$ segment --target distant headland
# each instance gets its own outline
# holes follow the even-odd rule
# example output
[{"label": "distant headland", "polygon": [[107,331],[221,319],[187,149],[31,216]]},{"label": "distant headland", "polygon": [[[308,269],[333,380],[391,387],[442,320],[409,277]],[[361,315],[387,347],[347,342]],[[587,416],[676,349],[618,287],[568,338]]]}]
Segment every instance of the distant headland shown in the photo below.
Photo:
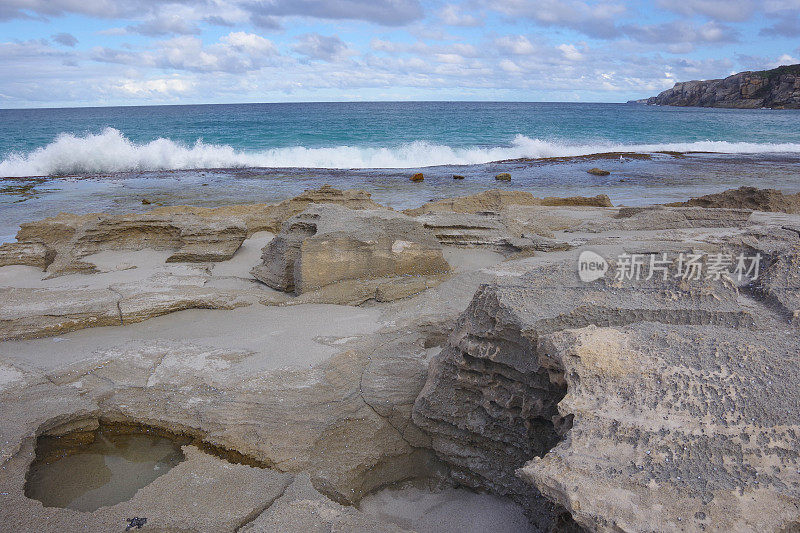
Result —
[{"label": "distant headland", "polygon": [[735,74],[726,78],[700,81],[698,80],[676,83],[674,87],[665,91],[654,97],[628,102],[652,105],[687,106],[752,109],[760,108],[783,109],[800,109],[800,64],[782,66],[766,71],[748,71]]}]

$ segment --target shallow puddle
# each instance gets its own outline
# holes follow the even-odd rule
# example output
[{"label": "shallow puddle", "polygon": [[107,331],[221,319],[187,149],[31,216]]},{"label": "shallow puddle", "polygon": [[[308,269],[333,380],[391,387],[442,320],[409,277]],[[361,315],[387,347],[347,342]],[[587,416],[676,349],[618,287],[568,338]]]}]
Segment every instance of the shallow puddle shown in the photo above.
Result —
[{"label": "shallow puddle", "polygon": [[146,486],[185,459],[178,443],[161,436],[145,433],[123,433],[101,430],[86,434],[86,442],[75,445],[59,447],[59,438],[50,438],[44,445],[40,442],[37,452],[37,459],[31,466],[27,477],[26,496],[40,501],[47,507],[60,507],[83,511],[92,511],[128,500],[141,488]]},{"label": "shallow puddle", "polygon": [[522,533],[534,530],[521,507],[509,500],[488,494],[480,494],[459,488],[426,486],[420,483],[406,482],[379,491],[363,498],[358,506],[362,511],[383,521],[395,524],[402,528],[424,533],[482,533],[489,531],[496,533]]}]

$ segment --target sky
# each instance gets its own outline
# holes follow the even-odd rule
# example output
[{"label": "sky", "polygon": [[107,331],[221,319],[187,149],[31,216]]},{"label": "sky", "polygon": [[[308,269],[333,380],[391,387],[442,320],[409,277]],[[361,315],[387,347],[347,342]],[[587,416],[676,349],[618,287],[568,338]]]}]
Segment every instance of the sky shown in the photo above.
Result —
[{"label": "sky", "polygon": [[800,0],[599,0],[467,0],[462,2],[407,0],[0,0],[0,108],[262,102],[448,100],[621,102],[654,95],[680,81],[722,77],[744,70],[759,70],[800,61]]}]

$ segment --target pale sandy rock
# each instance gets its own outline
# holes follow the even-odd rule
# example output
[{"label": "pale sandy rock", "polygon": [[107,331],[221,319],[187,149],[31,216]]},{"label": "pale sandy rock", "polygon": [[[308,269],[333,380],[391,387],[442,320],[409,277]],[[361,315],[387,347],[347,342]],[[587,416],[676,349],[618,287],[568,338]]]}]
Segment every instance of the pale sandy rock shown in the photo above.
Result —
[{"label": "pale sandy rock", "polygon": [[52,275],[74,272],[94,272],[93,265],[83,260],[87,256],[103,251],[114,250],[174,250],[174,254],[166,261],[222,261],[230,258],[246,237],[246,229],[239,223],[229,221],[204,219],[192,213],[172,213],[168,216],[151,214],[112,215],[100,214],[76,215],[62,214],[36,222],[22,224],[17,236],[18,243],[33,243],[46,248],[55,257],[46,270]]},{"label": "pale sandy rock", "polygon": [[4,340],[54,335],[88,327],[121,325],[120,311],[118,307],[119,295],[108,289],[65,289],[1,288],[0,294],[3,304],[0,308],[0,339]]},{"label": "pale sandy rock", "polygon": [[[125,517],[144,516],[155,530],[233,531],[259,516],[281,493],[292,477],[282,473],[310,473],[321,520],[341,524],[343,532],[364,523],[367,532],[380,523],[340,504],[358,501],[363,495],[387,483],[429,475],[441,468],[427,449],[428,439],[410,423],[411,408],[424,380],[427,362],[420,358],[423,340],[420,332],[402,328],[362,342],[358,350],[348,350],[310,367],[304,365],[265,371],[253,371],[247,351],[205,347],[174,341],[147,342],[95,351],[79,361],[43,374],[0,359],[0,451],[4,455],[0,479],[3,489],[0,521],[15,530],[115,530]],[[24,496],[25,471],[33,458],[34,437],[41,434],[62,435],[72,430],[94,428],[99,417],[105,424],[136,423],[185,435],[236,453],[269,469],[230,464],[189,447],[185,449],[188,459],[140,491],[131,500],[87,514],[64,509],[48,508]],[[286,515],[284,530],[292,530],[293,519]],[[340,503],[335,503],[319,495],[318,491]]]},{"label": "pale sandy rock", "polygon": [[7,243],[0,245],[0,266],[15,265],[24,265],[36,267],[45,270],[53,260],[55,256],[55,252],[49,249],[44,245],[36,243]]},{"label": "pale sandy rock", "polygon": [[143,321],[153,317],[181,310],[197,308],[212,309],[231,309],[257,302],[260,295],[258,291],[229,291],[181,284],[165,285],[139,282],[103,288],[0,288],[0,296],[5,302],[0,308],[0,339],[5,340],[51,336],[90,327],[117,326]]},{"label": "pale sandy rock", "polygon": [[[522,252],[569,250],[574,246],[567,242],[524,232],[525,225],[513,216],[508,216],[504,209],[502,214],[492,213],[450,213],[446,212],[425,214],[415,217],[428,229],[432,231],[439,242],[444,245],[465,246],[485,246],[501,253],[510,254]],[[539,231],[550,233],[540,226]]]},{"label": "pale sandy rock", "polygon": [[787,531],[800,515],[797,465],[800,458],[800,403],[794,381],[800,367],[796,354],[799,346],[796,336],[725,328],[640,323],[619,328],[588,328],[556,333],[541,339],[536,353],[544,366],[563,374],[568,392],[558,406],[559,415],[572,417],[573,425],[566,438],[543,457],[534,459],[519,472],[550,498],[565,506],[579,523],[594,531]]},{"label": "pale sandy rock", "polygon": [[[135,347],[97,351],[89,358],[49,373],[38,388],[28,386],[24,395],[18,395],[18,385],[1,390],[3,416],[9,416],[9,424],[25,423],[22,428],[6,427],[1,435],[13,450],[16,443],[88,413],[110,422],[137,422],[195,436],[206,442],[236,451],[286,472],[311,471],[316,485],[340,501],[358,501],[363,494],[383,484],[426,474],[432,461],[425,451],[426,437],[409,425],[410,409],[425,377],[426,365],[412,355],[421,342],[418,335],[405,330],[366,345],[363,352],[346,351],[314,366],[254,372],[246,364],[248,352],[208,348],[173,342],[145,343]],[[73,403],[59,403],[48,409],[40,407],[66,393]],[[23,416],[18,411],[26,408],[30,410]]]},{"label": "pale sandy rock", "polygon": [[[230,463],[201,451],[193,446],[183,447],[186,459],[145,487],[139,490],[130,500],[92,512],[81,512],[69,509],[44,508],[41,503],[10,490],[3,494],[4,504],[0,509],[4,527],[11,531],[38,531],[49,532],[82,530],[93,531],[124,531],[129,519],[135,517],[148,518],[144,530],[161,531],[186,531],[233,532],[279,497],[291,481],[292,476],[271,470]],[[19,455],[12,458],[1,476],[4,482],[16,485],[21,482],[16,463],[25,459]]]},{"label": "pale sandy rock", "polygon": [[424,214],[416,217],[425,227],[433,233],[438,241],[444,245],[488,246],[495,247],[502,247],[507,245],[507,240],[513,236],[507,227],[504,220],[499,214],[490,212],[470,213],[458,213],[442,211]]},{"label": "pale sandy rock", "polygon": [[[426,383],[414,406],[413,421],[431,437],[432,447],[463,484],[510,495],[535,512],[540,528],[571,515],[582,527],[599,531],[707,530],[722,531],[740,530],[779,531],[795,523],[800,507],[798,484],[800,401],[791,382],[798,372],[796,336],[782,313],[745,297],[734,284],[724,280],[688,283],[684,281],[615,282],[608,277],[592,283],[578,282],[572,262],[552,265],[502,279],[479,290],[441,353],[433,359]],[[795,296],[799,291],[784,274],[792,270],[781,265],[777,284]]]},{"label": "pale sandy rock", "polygon": [[283,223],[290,218],[304,211],[312,204],[334,204],[350,209],[360,210],[365,209],[380,209],[384,207],[371,200],[371,195],[363,190],[337,190],[328,185],[324,185],[318,189],[309,190],[295,197],[271,206],[261,212],[249,216],[245,219],[249,234],[259,231],[279,232]]},{"label": "pale sandy rock", "polygon": [[466,485],[513,497],[533,511],[541,527],[548,528],[562,512],[515,475],[515,471],[531,458],[544,455],[560,440],[571,424],[569,413],[559,414],[556,407],[567,390],[562,377],[552,375],[537,356],[537,341],[540,336],[556,331],[594,324],[608,325],[650,321],[670,323],[719,324],[735,328],[754,324],[753,318],[737,304],[738,292],[733,287],[720,283],[691,286],[674,282],[662,287],[654,281],[635,286],[602,280],[589,284],[578,281],[572,262],[532,270],[519,277],[509,277],[481,288],[476,294],[442,352],[432,361],[426,384],[415,405],[412,420],[432,438],[432,446],[440,458],[451,466],[455,478]]},{"label": "pale sandy rock", "polygon": [[791,226],[767,227],[763,229],[753,229],[743,236],[730,239],[732,244],[739,247],[733,249],[734,258],[737,251],[744,250],[748,258],[759,257],[759,270],[757,279],[753,280],[745,289],[765,302],[794,324],[800,324],[800,228]]},{"label": "pale sandy rock", "polygon": [[[252,272],[257,279],[276,289],[301,295],[343,282],[412,277],[439,276],[449,271],[449,266],[443,257],[440,244],[420,223],[407,216],[384,210],[351,210],[336,206],[314,206],[285,222],[281,232],[264,248],[262,264],[255,267]],[[384,297],[392,291],[383,291]]]}]

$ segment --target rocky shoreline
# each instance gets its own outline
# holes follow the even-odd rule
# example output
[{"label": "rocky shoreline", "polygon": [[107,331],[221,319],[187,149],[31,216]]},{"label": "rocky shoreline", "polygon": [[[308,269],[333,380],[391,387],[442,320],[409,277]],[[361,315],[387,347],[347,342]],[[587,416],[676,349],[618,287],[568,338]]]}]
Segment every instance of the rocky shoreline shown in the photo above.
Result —
[{"label": "rocky shoreline", "polygon": [[[385,488],[405,482],[424,482],[488,493],[525,510],[531,531],[792,531],[800,526],[800,407],[797,327],[800,314],[800,203],[793,194],[743,188],[668,206],[612,207],[607,197],[538,198],[523,192],[499,190],[433,202],[400,213],[377,204],[368,193],[322,187],[281,203],[208,208],[163,206],[137,215],[61,215],[22,225],[16,242],[0,245],[0,487],[0,522],[12,531],[123,530],[133,517],[142,531],[425,531],[425,517],[400,519],[360,503]],[[47,506],[27,496],[30,465],[45,460],[43,449],[69,455],[95,439],[104,431],[159,435],[180,445],[184,459],[124,501],[89,512]],[[579,271],[588,251],[606,267],[593,281],[581,281]],[[737,262],[759,257],[758,272],[751,262],[737,272]]]},{"label": "rocky shoreline", "polygon": [[775,109],[800,109],[800,65],[786,65],[770,70],[738,73],[723,79],[699,80],[676,83],[674,87],[662,92],[656,96],[632,102],[652,105],[684,106],[750,109],[768,108]]}]

